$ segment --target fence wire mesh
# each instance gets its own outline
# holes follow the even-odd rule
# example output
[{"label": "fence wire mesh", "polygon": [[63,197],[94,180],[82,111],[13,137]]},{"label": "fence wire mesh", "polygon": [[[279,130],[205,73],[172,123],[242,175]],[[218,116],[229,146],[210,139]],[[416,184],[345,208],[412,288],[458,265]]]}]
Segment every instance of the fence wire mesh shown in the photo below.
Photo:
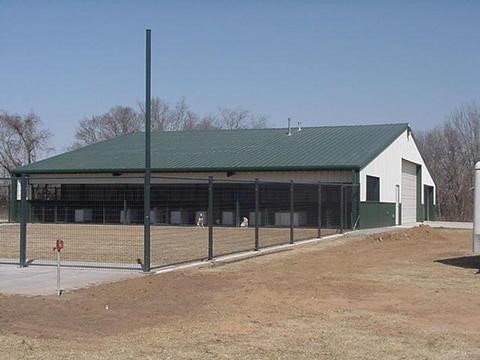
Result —
[{"label": "fence wire mesh", "polygon": [[19,260],[19,241],[20,227],[18,223],[13,223],[12,220],[13,203],[12,183],[12,179],[8,178],[0,178],[0,263],[11,263],[18,264]]},{"label": "fence wire mesh", "polygon": [[143,257],[143,186],[130,184],[118,185],[88,184],[30,184],[29,189],[26,246],[26,254],[29,264],[56,264],[56,256],[52,248],[55,241],[59,239],[64,241],[65,247],[62,253],[62,259],[65,265],[78,266],[89,266],[129,268],[140,268]]},{"label": "fence wire mesh", "polygon": [[[357,221],[358,186],[349,184],[333,184],[251,181],[231,181],[227,179],[152,177],[150,223],[150,250],[151,268],[204,259],[315,238],[351,228]],[[69,179],[41,177],[25,180],[25,190],[20,185],[20,179],[0,179],[0,262],[30,265],[53,265],[57,260],[52,246],[58,238],[66,244],[62,256],[63,266],[141,269],[144,263],[144,190],[142,177],[122,177],[114,181],[92,177]]]},{"label": "fence wire mesh", "polygon": [[255,234],[251,222],[255,209],[255,183],[213,182],[213,189],[213,254],[215,257],[254,249],[255,243]]},{"label": "fence wire mesh", "polygon": [[259,186],[259,243],[261,248],[277,245],[285,244],[290,242],[290,183],[279,183],[261,182]]},{"label": "fence wire mesh", "polygon": [[151,217],[152,221],[151,232],[151,254],[152,268],[173,264],[208,258],[208,179],[186,179],[181,178],[171,179],[157,179],[151,187],[151,206],[152,210]]},{"label": "fence wire mesh", "polygon": [[11,200],[11,179],[7,178],[0,178],[0,224],[5,223],[9,223],[11,220],[10,206]]},{"label": "fence wire mesh", "polygon": [[294,234],[294,240],[297,241],[306,240],[318,237],[319,219],[318,217],[319,209],[318,193],[321,185],[316,184],[294,184],[293,199]]}]

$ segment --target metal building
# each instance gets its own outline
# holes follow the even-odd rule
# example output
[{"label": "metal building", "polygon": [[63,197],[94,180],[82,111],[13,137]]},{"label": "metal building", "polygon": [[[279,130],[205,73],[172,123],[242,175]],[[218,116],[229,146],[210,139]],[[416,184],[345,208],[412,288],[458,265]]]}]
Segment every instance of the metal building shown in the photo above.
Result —
[{"label": "metal building", "polygon": [[[152,199],[152,205],[158,213],[153,216],[159,223],[195,222],[199,211],[207,207],[201,195],[208,186],[207,182],[195,180],[212,177],[223,186],[223,194],[230,194],[214,201],[229,202],[231,197],[242,199],[244,206],[231,218],[224,214],[214,214],[218,221],[238,226],[242,216],[251,213],[254,203],[253,192],[243,182],[257,180],[278,184],[278,189],[273,185],[269,188],[273,198],[282,204],[282,185],[292,181],[298,184],[324,183],[323,197],[346,197],[345,206],[351,211],[345,227],[367,228],[430,220],[435,216],[435,184],[420,154],[408,124],[306,127],[301,129],[254,129],[160,132],[152,134],[152,192],[157,187],[164,194],[175,194],[195,204],[189,214],[178,212],[174,197],[169,198],[169,209],[164,198]],[[65,153],[16,169],[15,176],[28,175],[30,199],[34,215],[42,222],[82,222],[107,223],[124,222],[141,223],[143,194],[142,176],[144,163],[144,134],[134,133]],[[116,201],[127,186],[129,190],[128,209],[110,213],[95,211],[89,201],[108,200]],[[307,202],[316,197],[316,187],[305,188],[300,196]],[[266,221],[282,223],[280,204],[270,216],[265,215]],[[328,184],[343,184],[352,186],[348,192],[336,194],[336,187],[329,188]],[[308,206],[298,216],[306,223],[319,214],[310,214]],[[77,208],[66,206],[68,199],[76,200]],[[328,201],[323,215],[328,223]],[[55,211],[49,211],[48,204],[54,204]]]}]

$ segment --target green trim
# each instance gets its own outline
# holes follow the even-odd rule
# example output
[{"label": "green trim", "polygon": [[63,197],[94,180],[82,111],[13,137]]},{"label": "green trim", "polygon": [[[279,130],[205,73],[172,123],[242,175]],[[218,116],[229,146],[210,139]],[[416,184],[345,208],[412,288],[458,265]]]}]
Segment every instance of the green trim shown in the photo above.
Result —
[{"label": "green trim", "polygon": [[395,203],[379,202],[370,202],[360,202],[360,229],[390,226],[395,226]]},{"label": "green trim", "polygon": [[[352,189],[352,211],[351,215],[352,217],[351,221],[352,227],[357,223],[358,218],[360,214],[360,186],[353,186]],[[352,170],[352,184],[360,185],[360,174],[358,170]]]},{"label": "green trim", "polygon": [[400,202],[398,205],[398,212],[399,210],[398,219],[398,225],[402,225],[402,205]]},{"label": "green trim", "polygon": [[416,214],[416,222],[420,222],[424,221],[424,207],[422,203],[423,199],[422,198],[422,166],[417,164],[416,169],[416,177],[417,181],[416,186],[416,196],[417,200],[416,209],[417,213]]},{"label": "green trim", "polygon": [[[424,220],[428,220],[431,221],[435,220],[436,216],[436,209],[434,203],[434,195],[433,193],[435,188],[433,186],[427,185],[423,185],[424,192],[428,192],[425,197],[425,194],[424,196],[424,203],[423,207],[424,211]],[[428,207],[425,201],[425,199],[428,203]],[[426,196],[427,198],[426,200],[425,198]]]},{"label": "green trim", "polygon": [[[195,173],[202,172],[227,172],[232,171],[239,172],[264,171],[268,172],[275,171],[316,171],[320,170],[324,171],[333,170],[358,170],[359,166],[349,165],[344,166],[329,166],[323,167],[319,166],[275,167],[242,167],[214,168],[190,168],[162,169],[152,168],[152,172],[163,173],[191,172]],[[21,168],[13,172],[14,175],[29,174],[79,174],[86,173],[90,174],[95,173],[143,173],[144,169],[142,168],[114,169],[58,169],[46,171],[38,169],[32,170],[24,169],[23,171]]]}]

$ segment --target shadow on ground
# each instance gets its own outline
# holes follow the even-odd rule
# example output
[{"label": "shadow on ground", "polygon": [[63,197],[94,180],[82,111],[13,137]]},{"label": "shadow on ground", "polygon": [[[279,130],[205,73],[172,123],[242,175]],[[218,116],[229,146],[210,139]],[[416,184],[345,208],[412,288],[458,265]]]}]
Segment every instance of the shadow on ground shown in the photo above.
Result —
[{"label": "shadow on ground", "polygon": [[464,268],[467,269],[479,269],[480,272],[480,255],[475,255],[473,256],[467,256],[451,258],[435,260],[434,262],[440,263],[446,265],[447,265]]}]

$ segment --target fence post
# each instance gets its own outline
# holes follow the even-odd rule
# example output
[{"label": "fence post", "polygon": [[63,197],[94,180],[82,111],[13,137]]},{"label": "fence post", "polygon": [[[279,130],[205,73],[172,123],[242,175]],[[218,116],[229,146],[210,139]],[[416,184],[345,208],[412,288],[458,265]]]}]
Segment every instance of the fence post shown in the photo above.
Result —
[{"label": "fence post", "polygon": [[54,195],[54,223],[57,223],[58,219],[58,213],[57,206],[58,196],[57,189],[55,186]]},{"label": "fence post", "polygon": [[341,185],[341,189],[340,204],[341,219],[340,220],[340,233],[343,233],[344,231],[344,223],[345,219],[344,218],[345,214],[344,207],[344,185]]},{"label": "fence post", "polygon": [[322,237],[321,236],[322,218],[322,196],[321,192],[322,188],[320,181],[318,184],[318,205],[317,203],[318,209],[318,238]]},{"label": "fence post", "polygon": [[208,212],[207,216],[208,230],[208,260],[212,260],[213,258],[213,177],[209,175],[208,182]]},{"label": "fence post", "polygon": [[103,224],[106,224],[106,211],[105,207],[106,195],[106,191],[104,187],[103,192],[102,209],[102,216]]},{"label": "fence post", "polygon": [[12,209],[12,201],[11,197],[12,195],[12,191],[11,180],[9,185],[8,183],[7,192],[7,201],[8,219],[8,223],[11,223],[12,213],[11,215]]},{"label": "fence post", "polygon": [[19,222],[18,202],[17,199],[17,187],[18,181],[17,183],[18,178],[13,176],[11,176],[10,186],[9,207],[9,211],[10,217],[9,215],[10,222]]},{"label": "fence post", "polygon": [[21,193],[20,216],[20,233],[19,256],[19,267],[25,267],[26,263],[26,248],[27,226],[27,205],[26,201],[27,191],[27,179],[24,173],[21,176]]},{"label": "fence post", "polygon": [[294,242],[294,183],[292,179],[290,182],[290,244],[293,244]]},{"label": "fence post", "polygon": [[257,251],[259,250],[259,180],[257,177],[255,180],[255,232],[255,243],[254,250]]},{"label": "fence post", "polygon": [[123,225],[126,225],[128,222],[127,217],[128,219],[128,214],[127,201],[125,197],[125,189],[124,192],[123,209]]}]

